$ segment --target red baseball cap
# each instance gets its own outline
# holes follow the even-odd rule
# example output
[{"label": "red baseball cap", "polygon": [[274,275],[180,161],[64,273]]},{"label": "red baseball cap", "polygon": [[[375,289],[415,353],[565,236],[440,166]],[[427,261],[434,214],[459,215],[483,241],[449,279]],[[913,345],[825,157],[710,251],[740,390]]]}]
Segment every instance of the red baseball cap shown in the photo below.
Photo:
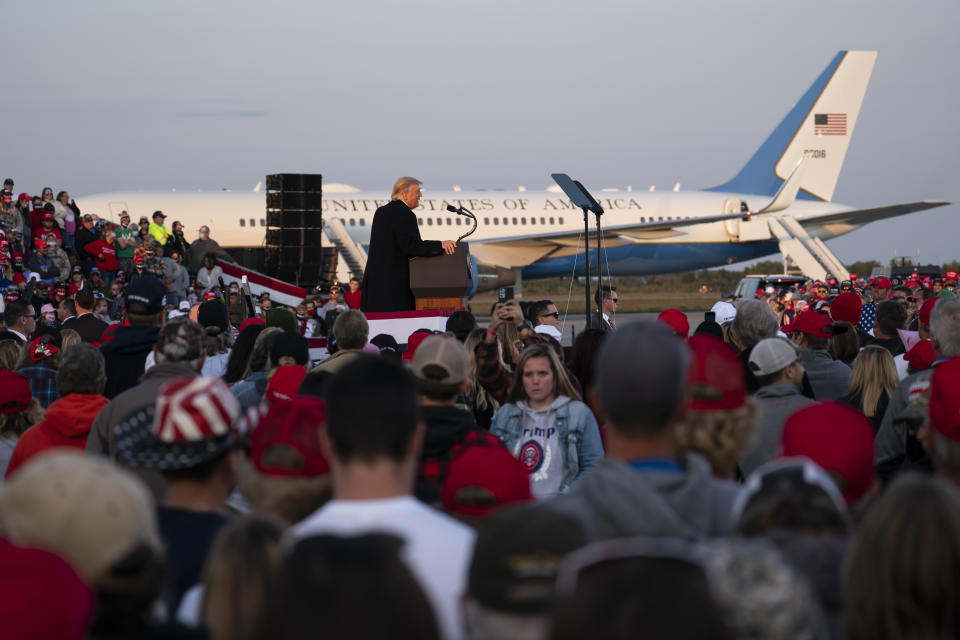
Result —
[{"label": "red baseball cap", "polygon": [[925,300],[918,312],[918,317],[923,324],[929,327],[932,313],[934,307],[940,299],[938,296]]},{"label": "red baseball cap", "polygon": [[418,330],[410,335],[407,341],[407,345],[402,355],[404,361],[412,363],[416,350],[425,339],[433,335],[433,333],[428,331],[422,331]]},{"label": "red baseball cap", "polygon": [[686,340],[689,334],[690,326],[686,314],[679,310],[674,308],[670,308],[663,311],[658,315],[657,320],[667,326],[683,339]]},{"label": "red baseball cap", "polygon": [[254,325],[261,325],[265,326],[265,320],[261,318],[257,317],[250,317],[243,321],[240,325],[238,330],[241,334],[247,327]]},{"label": "red baseball cap", "polygon": [[688,386],[692,394],[692,409],[700,411],[724,411],[739,408],[745,404],[747,396],[742,364],[737,353],[721,340],[707,334],[696,334],[689,339],[688,345],[693,355],[688,373]]},{"label": "red baseball cap", "polygon": [[301,384],[307,373],[304,367],[300,365],[286,365],[277,368],[271,377],[264,396],[268,401],[273,402],[279,400],[285,400],[289,401],[297,396],[297,392]]},{"label": "red baseball cap", "polygon": [[272,402],[267,413],[250,433],[250,457],[257,471],[270,476],[309,477],[323,476],[329,473],[330,465],[323,453],[320,442],[319,431],[326,424],[325,405],[323,399],[299,395],[291,400]]},{"label": "red baseball cap", "polygon": [[70,564],[58,555],[42,549],[17,547],[5,540],[0,540],[0,609],[4,622],[4,636],[12,638],[49,638],[78,639],[87,637],[87,631],[96,607],[96,599],[92,590]]},{"label": "red baseball cap", "polygon": [[2,369],[0,373],[0,414],[18,413],[26,409],[31,405],[32,399],[31,389],[28,380],[23,374],[10,370]]},{"label": "red baseball cap", "polygon": [[799,332],[824,338],[828,338],[833,335],[832,328],[832,320],[828,315],[815,311],[810,310],[798,314],[793,322],[782,327],[784,333],[788,334]]},{"label": "red baseball cap", "polygon": [[945,273],[944,277],[944,281],[958,281],[958,272],[955,270],[950,270]]},{"label": "red baseball cap", "polygon": [[884,276],[879,276],[874,278],[872,282],[873,286],[883,289],[892,289],[892,285],[890,279]]},{"label": "red baseball cap", "polygon": [[905,359],[915,370],[919,371],[928,369],[936,359],[936,355],[931,340],[922,339],[915,343],[905,354]]},{"label": "red baseball cap", "polygon": [[530,475],[519,460],[503,447],[484,445],[476,445],[467,447],[451,461],[441,492],[441,503],[448,511],[470,517],[485,517],[495,510],[511,503],[527,502],[533,499],[530,487]]},{"label": "red baseball cap", "polygon": [[785,423],[781,441],[781,457],[805,456],[827,471],[840,476],[845,486],[840,487],[848,505],[857,501],[869,490],[873,482],[874,434],[869,421],[857,411],[841,403],[831,402],[811,405],[792,414]]},{"label": "red baseball cap", "polygon": [[960,382],[960,357],[955,357],[940,364],[933,369],[930,386],[929,415],[932,426],[945,437],[953,441],[960,441],[960,395],[956,391]]},{"label": "red baseball cap", "polygon": [[830,312],[833,320],[847,322],[854,325],[858,324],[861,316],[863,303],[860,295],[850,291],[842,293],[835,298],[830,306]]}]

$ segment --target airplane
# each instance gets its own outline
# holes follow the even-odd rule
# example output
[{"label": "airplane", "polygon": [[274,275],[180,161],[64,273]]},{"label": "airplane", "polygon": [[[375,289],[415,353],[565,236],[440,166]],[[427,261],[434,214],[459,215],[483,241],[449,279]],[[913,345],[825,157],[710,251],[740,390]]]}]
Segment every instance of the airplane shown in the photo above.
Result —
[{"label": "airplane", "polygon": [[[848,271],[822,241],[854,231],[866,223],[951,204],[945,201],[929,200],[861,209],[832,202],[833,194],[877,55],[875,51],[840,51],[738,173],[726,183],[700,191],[644,191],[602,189],[593,193],[605,210],[601,235],[604,276],[646,275],[709,268],[781,253],[810,277],[847,279]],[[480,225],[469,242],[476,292],[539,278],[584,275],[583,215],[556,185],[543,191],[459,190],[436,192],[426,189],[416,213],[424,239],[451,239],[466,232],[469,219],[446,212],[448,204],[473,211]],[[81,209],[117,223],[121,210],[129,212],[133,220],[161,209],[170,221],[181,220],[188,235],[205,224],[223,248],[262,248],[267,227],[265,197],[259,185],[252,192],[130,191],[90,195],[76,200]],[[353,273],[362,272],[374,211],[389,200],[389,191],[365,191],[343,184],[323,185],[322,214],[325,238],[339,249],[342,260]],[[597,265],[596,231],[590,223],[590,261]]]}]

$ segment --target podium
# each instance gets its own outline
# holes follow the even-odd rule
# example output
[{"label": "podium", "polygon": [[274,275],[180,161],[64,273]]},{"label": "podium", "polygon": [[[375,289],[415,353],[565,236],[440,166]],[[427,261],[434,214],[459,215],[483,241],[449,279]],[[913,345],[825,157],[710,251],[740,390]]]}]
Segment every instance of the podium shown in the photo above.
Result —
[{"label": "podium", "polygon": [[472,287],[472,272],[469,257],[469,248],[467,243],[459,242],[454,253],[427,257],[418,257],[411,259],[409,264],[410,288],[416,299],[416,310],[449,309],[458,309],[465,306],[465,295]]}]

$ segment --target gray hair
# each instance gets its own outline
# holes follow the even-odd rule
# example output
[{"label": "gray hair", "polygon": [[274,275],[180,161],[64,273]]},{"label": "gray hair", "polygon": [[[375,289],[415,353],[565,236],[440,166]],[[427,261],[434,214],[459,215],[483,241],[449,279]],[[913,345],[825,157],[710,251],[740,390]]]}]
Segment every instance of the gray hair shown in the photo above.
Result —
[{"label": "gray hair", "polygon": [[170,320],[160,329],[156,345],[155,360],[157,364],[168,363],[180,363],[198,371],[202,368],[206,335],[204,329],[196,322],[186,317],[177,317]]},{"label": "gray hair", "polygon": [[411,187],[415,185],[422,185],[421,181],[415,178],[407,176],[404,176],[397,179],[391,193],[391,200],[395,200],[399,198],[399,196]]},{"label": "gray hair", "polygon": [[941,355],[951,357],[960,355],[960,300],[945,298],[935,304],[931,314],[930,327],[931,334],[936,341]]},{"label": "gray hair", "polygon": [[357,310],[347,310],[339,315],[333,325],[333,333],[339,349],[360,349],[368,342],[369,326],[363,313]]},{"label": "gray hair", "polygon": [[89,394],[98,394],[102,392],[102,386],[105,379],[105,362],[100,350],[87,343],[81,343],[69,347],[59,354],[59,367],[56,377],[56,387],[61,397],[72,393]]},{"label": "gray hair", "polygon": [[813,640],[829,638],[826,621],[820,604],[804,577],[798,574],[779,551],[768,543],[761,541],[722,540],[708,544],[705,562],[712,591],[724,613],[724,617],[734,637],[743,640]]},{"label": "gray hair", "polygon": [[661,433],[667,426],[684,397],[687,369],[690,356],[688,348],[670,329],[658,322],[640,321],[625,325],[605,340],[597,355],[596,387],[602,404],[611,422],[619,431],[641,435],[653,435]]},{"label": "gray hair", "polygon": [[741,303],[731,324],[731,331],[734,338],[742,350],[749,350],[763,339],[775,336],[779,328],[776,316],[767,304],[760,300],[748,300]]}]

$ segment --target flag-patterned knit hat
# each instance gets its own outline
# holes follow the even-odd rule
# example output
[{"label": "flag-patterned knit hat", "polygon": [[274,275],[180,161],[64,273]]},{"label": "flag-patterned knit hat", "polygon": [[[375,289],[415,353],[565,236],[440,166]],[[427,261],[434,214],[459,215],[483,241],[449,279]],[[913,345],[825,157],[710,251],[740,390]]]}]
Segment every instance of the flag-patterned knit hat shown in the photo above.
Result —
[{"label": "flag-patterned knit hat", "polygon": [[235,445],[237,438],[235,423],[240,413],[240,405],[220,378],[186,377],[175,379],[160,388],[155,405],[135,410],[118,425],[116,433],[117,454],[120,459],[131,466],[166,471],[173,471],[197,467],[215,459]]}]

